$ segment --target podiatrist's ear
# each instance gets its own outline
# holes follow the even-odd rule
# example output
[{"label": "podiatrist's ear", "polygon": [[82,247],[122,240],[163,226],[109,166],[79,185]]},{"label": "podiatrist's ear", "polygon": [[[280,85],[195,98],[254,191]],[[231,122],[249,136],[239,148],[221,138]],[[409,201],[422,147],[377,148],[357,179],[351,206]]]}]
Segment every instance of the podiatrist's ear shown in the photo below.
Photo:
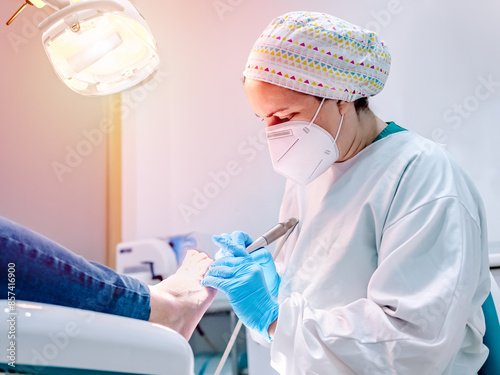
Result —
[{"label": "podiatrist's ear", "polygon": [[345,115],[347,112],[351,104],[352,105],[354,104],[351,102],[349,102],[338,100],[337,104],[339,111],[340,115]]}]

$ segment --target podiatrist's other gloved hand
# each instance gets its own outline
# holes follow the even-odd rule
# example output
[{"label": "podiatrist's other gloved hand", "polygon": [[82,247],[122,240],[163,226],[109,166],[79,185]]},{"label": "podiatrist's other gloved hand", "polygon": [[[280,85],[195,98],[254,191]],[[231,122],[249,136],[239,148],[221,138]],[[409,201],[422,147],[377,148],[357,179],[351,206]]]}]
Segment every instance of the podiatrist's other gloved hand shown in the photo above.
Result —
[{"label": "podiatrist's other gloved hand", "polygon": [[229,254],[215,261],[211,266],[202,281],[202,286],[215,288],[221,290],[227,295],[236,314],[245,326],[258,332],[265,338],[269,340],[268,328],[270,324],[276,320],[278,316],[279,306],[270,293],[266,284],[263,270],[259,264],[245,251],[245,237],[240,232],[232,238],[228,235],[215,237],[213,241],[222,245],[230,242],[235,244],[235,251],[234,255]]},{"label": "podiatrist's other gloved hand", "polygon": [[[225,234],[218,236],[213,236],[212,240],[218,245],[220,246],[220,250],[216,253],[215,259],[219,259],[224,256],[243,256],[247,255],[246,248],[254,241],[246,233],[239,231],[235,231],[231,235]],[[271,253],[266,248],[261,248],[249,254],[253,260],[259,264],[262,267],[267,286],[272,296],[274,297],[278,294],[280,282],[280,277],[276,270],[275,264]]]}]

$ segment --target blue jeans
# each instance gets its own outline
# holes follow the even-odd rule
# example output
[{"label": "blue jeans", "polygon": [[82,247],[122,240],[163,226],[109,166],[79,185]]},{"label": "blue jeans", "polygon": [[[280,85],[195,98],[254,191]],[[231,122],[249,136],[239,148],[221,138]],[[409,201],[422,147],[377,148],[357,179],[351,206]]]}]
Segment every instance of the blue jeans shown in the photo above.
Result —
[{"label": "blue jeans", "polygon": [[44,237],[1,217],[0,218],[0,284],[3,288],[0,299],[7,299],[8,269],[14,263],[15,273],[15,299],[59,305],[124,316],[148,321],[150,314],[150,294],[147,286],[136,279],[117,273],[111,269],[102,265],[88,261],[54,242]]}]

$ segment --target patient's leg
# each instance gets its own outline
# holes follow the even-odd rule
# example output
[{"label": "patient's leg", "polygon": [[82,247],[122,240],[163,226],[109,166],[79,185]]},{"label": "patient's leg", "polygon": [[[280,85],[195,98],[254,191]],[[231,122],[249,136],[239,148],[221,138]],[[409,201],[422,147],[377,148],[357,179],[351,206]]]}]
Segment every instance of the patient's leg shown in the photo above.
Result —
[{"label": "patient's leg", "polygon": [[53,304],[124,316],[143,320],[147,320],[150,316],[150,294],[147,285],[132,277],[118,273],[108,267],[87,260],[45,237],[4,218],[0,217],[0,282],[0,286],[7,286],[7,271],[8,265],[14,265],[15,271],[15,294],[16,300],[21,300]]},{"label": "patient's leg", "polygon": [[189,250],[182,264],[177,272],[160,283],[149,287],[151,296],[150,301],[151,307],[150,322],[159,323],[175,330],[185,337],[188,341],[201,318],[215,297],[216,290],[211,288],[205,288],[199,284],[212,261],[206,254],[198,252],[194,250]]},{"label": "patient's leg", "polygon": [[[159,284],[149,287],[135,278],[120,274],[107,267],[87,260],[45,237],[44,237],[0,216],[0,270],[7,270],[13,263],[15,268],[15,292],[16,300],[21,300],[53,304],[124,316],[159,323],[176,330],[188,339],[215,296],[216,291],[201,286],[200,282],[212,261],[205,254],[190,250],[181,267],[176,273]],[[1,271],[0,276],[0,286],[6,286],[8,273]]]},{"label": "patient's leg", "polygon": [[[189,251],[181,267],[176,273],[159,284],[149,287],[135,278],[120,274],[105,266],[89,261],[54,242],[0,216],[0,269],[7,270],[9,265],[15,264],[16,286],[16,299],[53,304],[107,313],[160,323],[178,331],[186,338],[190,337],[197,324],[215,296],[216,291],[201,286],[200,282],[212,261],[205,254],[194,251]],[[0,285],[7,285],[7,272],[0,272]]]}]

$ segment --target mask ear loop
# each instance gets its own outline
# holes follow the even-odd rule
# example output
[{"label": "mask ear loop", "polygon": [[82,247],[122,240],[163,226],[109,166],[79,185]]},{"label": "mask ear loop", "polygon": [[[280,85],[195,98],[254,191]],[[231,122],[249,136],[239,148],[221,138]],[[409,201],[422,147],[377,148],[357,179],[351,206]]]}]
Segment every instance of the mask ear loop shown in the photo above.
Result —
[{"label": "mask ear loop", "polygon": [[[314,122],[324,102],[326,98],[323,98],[313,118],[309,124],[306,126],[308,127]],[[344,117],[344,115],[341,115],[341,119],[338,130],[334,139],[334,142],[336,142],[341,129]]]},{"label": "mask ear loop", "polygon": [[307,126],[309,127],[315,120],[324,102],[326,98],[323,98],[313,118],[309,124]]},{"label": "mask ear loop", "polygon": [[336,142],[341,128],[342,126],[343,121],[344,117],[344,115],[341,115],[341,119],[339,127],[337,133],[335,137],[334,142]]}]

